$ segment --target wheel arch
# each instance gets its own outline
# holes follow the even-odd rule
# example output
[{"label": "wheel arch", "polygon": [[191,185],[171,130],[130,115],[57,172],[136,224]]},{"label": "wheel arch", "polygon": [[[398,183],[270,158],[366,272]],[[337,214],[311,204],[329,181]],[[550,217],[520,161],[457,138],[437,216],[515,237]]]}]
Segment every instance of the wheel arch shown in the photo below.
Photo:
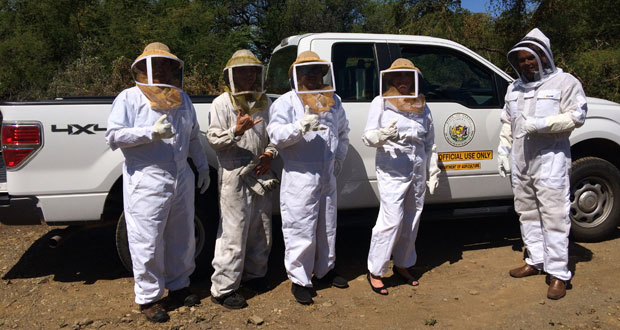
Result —
[{"label": "wheel arch", "polygon": [[[123,206],[123,178],[121,174],[114,182],[111,187],[105,200],[102,215],[102,220],[105,222],[117,222],[124,209]],[[205,204],[207,204],[210,210],[217,206],[219,212],[218,195],[218,170],[210,165],[209,167],[211,182],[207,192],[203,195],[198,196],[200,191],[196,189],[196,208],[204,208]],[[197,175],[194,167],[192,163],[192,169],[196,175]]]},{"label": "wheel arch", "polygon": [[611,140],[603,138],[593,138],[591,139],[583,140],[571,146],[571,156],[573,161],[586,157],[596,157],[604,159],[613,164],[616,168],[620,169],[620,145]]}]

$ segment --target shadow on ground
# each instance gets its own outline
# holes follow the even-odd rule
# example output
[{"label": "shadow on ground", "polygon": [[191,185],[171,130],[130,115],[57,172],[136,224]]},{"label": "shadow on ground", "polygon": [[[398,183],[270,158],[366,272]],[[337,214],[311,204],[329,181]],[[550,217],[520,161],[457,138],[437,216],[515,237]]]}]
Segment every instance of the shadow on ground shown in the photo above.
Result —
[{"label": "shadow on ground", "polygon": [[53,229],[36,240],[26,251],[12,268],[4,275],[3,279],[32,278],[53,275],[53,280],[61,282],[83,282],[90,285],[98,280],[111,280],[131,275],[124,269],[118,258],[114,242],[115,225],[104,226],[81,229],[63,241],[61,245],[56,248],[49,248],[49,240],[59,233],[60,229]]},{"label": "shadow on ground", "polygon": [[[32,278],[53,275],[53,280],[63,282],[83,282],[90,285],[98,280],[110,280],[131,276],[123,267],[119,261],[114,243],[114,226],[101,227],[84,229],[69,238],[57,248],[51,249],[48,245],[48,240],[56,233],[52,230],[36,240],[6,274],[3,279]],[[420,277],[430,270],[446,262],[455,263],[462,260],[463,251],[487,249],[509,246],[516,251],[523,251],[523,246],[520,236],[518,221],[514,214],[501,217],[472,218],[453,220],[440,220],[424,219],[420,226],[417,243],[418,262],[411,271]],[[377,213],[377,208],[339,214],[342,224],[338,228],[336,270],[349,281],[367,273],[366,261],[370,240],[371,232]],[[286,272],[283,264],[284,250],[280,219],[277,215],[274,219],[274,236],[267,277],[272,288],[287,280]],[[570,242],[570,268],[574,272],[576,263],[590,261],[593,257],[591,251],[578,243]],[[203,298],[209,295],[211,270],[192,277],[193,285]],[[389,278],[387,285],[397,284],[397,280]],[[255,294],[249,291],[242,294],[250,298]],[[620,230],[613,237],[620,237]],[[208,242],[210,249],[215,242]]]}]

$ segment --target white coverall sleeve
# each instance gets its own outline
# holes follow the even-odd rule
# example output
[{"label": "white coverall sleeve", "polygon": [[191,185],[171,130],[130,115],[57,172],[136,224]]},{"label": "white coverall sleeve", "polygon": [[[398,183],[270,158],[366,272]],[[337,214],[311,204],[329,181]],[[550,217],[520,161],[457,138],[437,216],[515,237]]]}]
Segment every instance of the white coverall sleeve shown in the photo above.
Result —
[{"label": "white coverall sleeve", "polygon": [[[267,127],[268,134],[272,144],[279,148],[285,148],[295,144],[303,139],[303,134],[300,128],[299,122],[295,117],[295,110],[292,104],[280,99],[273,103],[270,109],[270,121]],[[280,97],[286,97],[286,94]]]},{"label": "white coverall sleeve", "polygon": [[[271,142],[269,142],[269,143],[265,148],[264,153],[268,152],[272,154],[272,159],[275,159],[278,155],[278,151],[275,145]],[[268,125],[271,120],[270,119],[270,114],[269,112],[272,106],[272,103],[269,99],[267,111],[267,116],[265,125]]]},{"label": "white coverall sleeve", "polygon": [[561,114],[549,116],[545,117],[541,123],[537,122],[537,131],[540,133],[560,133],[570,131],[583,125],[587,112],[587,103],[584,91],[580,83],[574,78],[572,78],[572,84],[568,84],[563,88],[560,103],[560,108]]},{"label": "white coverall sleeve", "polygon": [[272,154],[272,159],[274,159],[278,156],[278,152],[274,144],[270,142],[265,149],[264,153],[266,153],[268,152]]},{"label": "white coverall sleeve", "polygon": [[236,120],[232,123],[229,114],[230,110],[224,102],[220,102],[221,99],[217,98],[212,104],[210,114],[209,112],[210,124],[206,134],[207,140],[213,149],[217,151],[231,147],[233,145],[240,140],[241,136],[235,136]]},{"label": "white coverall sleeve", "polygon": [[362,140],[366,146],[373,147],[379,147],[386,143],[387,140],[381,139],[381,135],[380,131],[381,127],[381,115],[383,111],[381,105],[382,100],[380,97],[376,97],[372,102],[370,106],[367,122],[364,132],[362,136]]},{"label": "white coverall sleeve", "polygon": [[137,110],[132,102],[128,98],[128,93],[124,90],[114,100],[107,124],[107,130],[105,136],[107,144],[114,150],[121,148],[132,147],[151,142],[154,140],[153,131],[151,126],[145,127],[133,127]]},{"label": "white coverall sleeve", "polygon": [[341,166],[347,154],[349,144],[349,140],[348,133],[350,132],[348,119],[346,118],[346,114],[339,97],[335,96],[335,100],[336,102],[334,106],[338,109],[337,113],[339,118],[338,119],[338,145],[337,149],[335,153],[335,161],[340,163]]},{"label": "white coverall sleeve", "polygon": [[424,111],[428,113],[426,117],[427,117],[427,123],[426,127],[427,131],[425,139],[425,150],[428,158],[429,157],[430,158],[434,148],[433,149],[434,143],[435,134],[434,136],[434,125],[432,117],[430,110],[426,104],[425,106],[425,110]]},{"label": "white coverall sleeve", "polygon": [[427,131],[425,141],[425,149],[427,161],[428,180],[436,180],[440,172],[438,165],[438,155],[436,146],[434,142],[435,135],[434,134],[434,125],[431,112],[427,105],[424,111],[428,113],[427,118]]},{"label": "white coverall sleeve", "polygon": [[[499,139],[499,143],[497,151],[499,155],[506,156],[510,154],[512,147],[513,139],[512,134],[511,117],[512,109],[510,109],[508,100],[505,100],[505,104],[503,108],[500,116],[500,120],[502,125],[500,131]],[[511,89],[510,88],[506,95],[508,95]]]},{"label": "white coverall sleeve", "polygon": [[[208,171],[209,167],[208,163],[202,144],[200,140],[200,128],[197,119],[195,108],[192,103],[191,107],[192,115],[192,121],[193,125],[190,137],[189,144],[189,156],[191,157],[198,172]],[[191,102],[187,96],[186,102]]]}]

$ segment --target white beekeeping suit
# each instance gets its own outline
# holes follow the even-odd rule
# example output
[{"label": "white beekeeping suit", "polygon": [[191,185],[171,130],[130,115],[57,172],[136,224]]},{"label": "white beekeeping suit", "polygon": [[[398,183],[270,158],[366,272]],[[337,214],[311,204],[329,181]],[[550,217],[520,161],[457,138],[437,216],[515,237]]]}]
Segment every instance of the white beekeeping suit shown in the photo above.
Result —
[{"label": "white beekeeping suit", "polygon": [[293,79],[294,90],[287,92],[274,102],[270,110],[269,137],[278,149],[283,160],[282,182],[280,197],[283,236],[285,244],[285,265],[288,276],[293,283],[292,291],[298,302],[305,304],[312,303],[310,293],[312,273],[319,279],[326,278],[332,281],[332,285],[339,287],[348,286],[345,280],[334,273],[337,212],[336,189],[336,176],[342,168],[348,147],[348,123],[340,99],[334,93],[332,64],[321,59],[313,51],[301,52],[289,71],[289,76]]},{"label": "white beekeeping suit", "polygon": [[568,268],[568,238],[570,227],[569,177],[571,162],[569,136],[573,129],[583,125],[587,110],[586,98],[581,85],[573,76],[555,67],[548,38],[539,29],[533,29],[508,52],[508,60],[520,77],[508,87],[505,99],[505,105],[501,115],[502,126],[498,155],[500,175],[505,176],[510,167],[512,184],[515,197],[515,209],[520,218],[522,237],[528,252],[525,266],[510,271],[513,277],[529,276],[544,270],[553,277],[548,293],[550,299],[560,299],[565,293],[564,281],[568,281],[572,276]]},{"label": "white beekeeping suit", "polygon": [[[173,55],[163,43],[153,43],[148,45],[132,66],[137,86],[122,91],[114,100],[107,124],[106,141],[113,150],[120,148],[124,156],[123,181],[124,208],[135,283],[135,301],[146,309],[161,299],[165,288],[175,291],[188,287],[190,274],[194,271],[195,242],[194,237],[194,175],[187,161],[189,155],[199,171],[199,186],[205,191],[209,184],[208,179],[209,167],[199,139],[200,132],[194,108],[188,95],[181,90],[183,62]],[[161,318],[151,319],[146,311],[148,320],[160,322]]]},{"label": "white beekeeping suit", "polygon": [[[214,272],[211,279],[212,284],[211,293],[216,302],[230,308],[241,308],[246,306],[245,299],[236,292],[242,281],[264,278],[267,271],[267,264],[272,242],[271,226],[272,206],[272,191],[277,181],[269,168],[270,161],[278,154],[275,147],[270,143],[266,128],[269,121],[269,108],[270,102],[263,90],[263,65],[249,50],[239,50],[232,55],[224,70],[224,75],[228,85],[225,92],[215,99],[210,109],[210,126],[207,132],[207,139],[217,154],[219,165],[220,222],[213,261]],[[263,174],[260,170],[266,166],[267,171]]]},{"label": "white beekeeping suit", "polygon": [[[432,117],[423,95],[418,93],[418,77],[421,71],[407,59],[401,58],[394,61],[390,68],[381,72],[382,94],[372,101],[365,130],[362,139],[366,145],[376,148],[376,171],[381,203],[378,217],[372,235],[368,258],[368,269],[374,279],[386,274],[391,255],[395,267],[403,270],[396,274],[406,273],[406,269],[414,265],[417,258],[415,246],[427,183],[431,194],[437,186],[439,172],[434,141],[434,127]],[[387,294],[387,290],[372,284],[373,290],[381,294]],[[411,277],[405,277],[406,281],[414,286],[418,283]]]}]

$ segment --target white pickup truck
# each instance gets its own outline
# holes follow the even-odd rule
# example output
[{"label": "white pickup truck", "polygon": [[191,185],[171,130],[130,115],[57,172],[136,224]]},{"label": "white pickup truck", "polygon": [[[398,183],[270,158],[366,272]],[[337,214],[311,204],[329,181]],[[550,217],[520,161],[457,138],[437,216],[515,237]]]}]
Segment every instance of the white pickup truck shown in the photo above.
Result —
[{"label": "white pickup truck", "polygon": [[[378,207],[375,167],[375,150],[363,145],[361,138],[371,100],[378,94],[378,73],[400,57],[410,58],[423,72],[421,91],[426,97],[434,119],[436,142],[440,156],[440,185],[435,194],[427,197],[426,218],[467,216],[511,211],[512,195],[509,180],[498,176],[496,154],[500,125],[500,115],[507,86],[514,79],[481,56],[461,45],[444,39],[419,36],[373,34],[321,33],[293,36],[285,39],[274,49],[267,71],[267,90],[273,98],[289,90],[288,68],[300,52],[310,50],[333,62],[337,92],[342,99],[350,125],[350,145],[342,174],[338,177],[339,209],[344,210]],[[0,188],[6,188],[1,196],[0,221],[7,224],[46,223],[52,225],[78,225],[122,220],[121,170],[123,159],[120,151],[111,151],[105,142],[104,135],[112,98],[80,98],[30,102],[1,102],[2,124],[2,145],[6,174],[6,184],[0,183]],[[588,98],[588,115],[585,124],[570,135],[573,166],[571,178],[571,213],[573,237],[583,240],[601,240],[618,226],[620,213],[620,104],[596,98]],[[197,258],[209,240],[213,225],[218,217],[216,184],[212,184],[203,201],[197,202],[196,220],[198,241]],[[193,98],[202,132],[207,130],[211,97]],[[117,229],[117,245],[127,267],[128,253],[123,243],[123,225]],[[217,163],[214,152],[205,144],[205,151],[215,176]]]}]

